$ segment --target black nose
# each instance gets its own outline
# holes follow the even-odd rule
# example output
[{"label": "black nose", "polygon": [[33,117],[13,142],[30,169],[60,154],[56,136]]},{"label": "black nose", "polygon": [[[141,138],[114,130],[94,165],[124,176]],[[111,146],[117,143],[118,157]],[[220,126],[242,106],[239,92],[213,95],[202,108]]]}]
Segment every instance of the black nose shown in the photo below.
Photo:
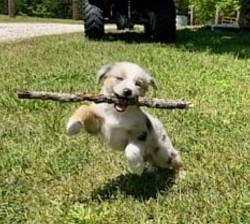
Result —
[{"label": "black nose", "polygon": [[131,96],[132,92],[129,88],[125,88],[124,90],[123,88],[123,95],[126,97]]}]

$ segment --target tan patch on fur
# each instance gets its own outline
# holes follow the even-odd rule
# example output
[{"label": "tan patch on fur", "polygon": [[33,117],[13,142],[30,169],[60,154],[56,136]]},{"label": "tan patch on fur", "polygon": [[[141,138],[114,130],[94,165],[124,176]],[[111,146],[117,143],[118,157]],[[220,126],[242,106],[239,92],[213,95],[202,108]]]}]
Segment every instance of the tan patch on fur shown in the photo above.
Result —
[{"label": "tan patch on fur", "polygon": [[135,77],[137,78],[134,78],[134,82],[135,84],[139,84],[140,87],[145,87],[145,83],[144,83],[143,79],[139,78]]},{"label": "tan patch on fur", "polygon": [[140,89],[141,95],[142,96],[144,96],[147,90],[148,90],[148,86],[147,85],[142,78],[135,77],[134,80],[135,85],[138,85]]},{"label": "tan patch on fur", "polygon": [[115,76],[120,77],[124,79],[126,79],[128,74],[127,69],[126,68],[122,68],[120,69],[119,70],[119,74],[114,74]]},{"label": "tan patch on fur", "polygon": [[118,80],[115,79],[118,78],[126,79],[127,75],[127,71],[123,68],[119,68],[121,69],[116,69],[112,70],[105,74],[104,78],[103,79],[103,86],[105,86],[105,89],[109,92],[107,93],[112,93],[113,91],[114,86],[117,84]]},{"label": "tan patch on fur", "polygon": [[90,133],[95,133],[99,132],[103,121],[102,122],[102,118],[97,115],[90,106],[83,105],[77,109],[71,117],[70,119],[72,120],[79,121],[83,124],[86,131]]},{"label": "tan patch on fur", "polygon": [[113,78],[107,75],[103,83],[103,86],[105,86],[105,90],[106,89],[108,93],[112,93],[113,91],[114,83],[115,85]]}]

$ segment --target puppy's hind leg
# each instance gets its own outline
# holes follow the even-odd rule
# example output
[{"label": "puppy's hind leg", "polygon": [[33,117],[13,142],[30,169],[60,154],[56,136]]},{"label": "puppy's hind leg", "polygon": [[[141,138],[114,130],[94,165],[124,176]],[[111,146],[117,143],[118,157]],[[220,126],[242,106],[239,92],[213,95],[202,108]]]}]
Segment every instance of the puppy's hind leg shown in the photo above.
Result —
[{"label": "puppy's hind leg", "polygon": [[145,164],[144,159],[144,149],[138,145],[137,145],[133,143],[130,143],[126,146],[125,151],[125,155],[129,163],[131,169],[133,173],[138,174],[136,175],[141,175],[143,172]]},{"label": "puppy's hind leg", "polygon": [[161,144],[160,146],[156,147],[153,153],[153,160],[155,165],[160,167],[163,168],[171,168],[173,169],[175,173],[176,179],[179,179],[180,173],[182,167],[182,163],[181,158],[177,150],[173,147],[171,143],[168,142],[168,143]]},{"label": "puppy's hind leg", "polygon": [[96,114],[92,107],[84,105],[83,105],[77,109],[69,119],[67,125],[66,129],[68,134],[71,135],[79,133],[82,128],[85,128],[86,131],[90,133],[96,133],[100,130],[102,122],[102,118]]},{"label": "puppy's hind leg", "polygon": [[182,164],[181,158],[178,152],[173,148],[173,150],[171,151],[169,160],[170,166],[175,172],[175,175],[176,179],[180,179],[181,175],[181,169],[183,165]]}]

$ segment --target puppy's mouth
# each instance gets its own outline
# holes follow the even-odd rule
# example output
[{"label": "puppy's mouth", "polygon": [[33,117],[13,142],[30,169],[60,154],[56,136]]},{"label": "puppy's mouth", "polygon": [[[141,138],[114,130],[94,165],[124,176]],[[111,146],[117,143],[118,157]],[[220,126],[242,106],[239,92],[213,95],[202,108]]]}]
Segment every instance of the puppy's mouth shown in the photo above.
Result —
[{"label": "puppy's mouth", "polygon": [[123,103],[115,103],[114,106],[115,110],[120,113],[121,113],[125,111],[128,105],[127,105]]},{"label": "puppy's mouth", "polygon": [[115,93],[114,94],[115,96],[118,100],[118,102],[114,103],[114,107],[117,112],[121,113],[125,111],[130,104],[129,105],[129,101],[137,100],[136,99],[136,97],[128,97],[120,96],[119,94]]},{"label": "puppy's mouth", "polygon": [[127,106],[126,102],[128,99],[128,98],[118,95],[120,94],[114,93],[115,97],[120,101],[116,103],[114,103],[114,107],[117,112],[121,113],[125,111],[128,105]]}]

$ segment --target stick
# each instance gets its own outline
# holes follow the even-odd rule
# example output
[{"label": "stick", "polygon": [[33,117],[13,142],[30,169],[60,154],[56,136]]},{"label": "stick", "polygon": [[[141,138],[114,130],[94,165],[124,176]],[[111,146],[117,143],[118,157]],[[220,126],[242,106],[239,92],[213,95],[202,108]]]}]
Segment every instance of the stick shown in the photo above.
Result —
[{"label": "stick", "polygon": [[157,98],[151,99],[147,99],[143,98],[138,100],[136,99],[121,99],[114,97],[108,97],[103,95],[88,93],[77,93],[73,94],[67,93],[43,92],[44,91],[38,92],[36,92],[23,90],[23,91],[18,92],[17,95],[19,99],[34,99],[47,100],[63,102],[74,102],[89,101],[97,103],[110,103],[108,104],[117,103],[123,103],[129,105],[134,105],[136,104],[140,106],[144,106],[153,108],[172,109],[187,109],[193,106],[190,102],[180,100],[174,101],[176,100],[155,99]]}]

